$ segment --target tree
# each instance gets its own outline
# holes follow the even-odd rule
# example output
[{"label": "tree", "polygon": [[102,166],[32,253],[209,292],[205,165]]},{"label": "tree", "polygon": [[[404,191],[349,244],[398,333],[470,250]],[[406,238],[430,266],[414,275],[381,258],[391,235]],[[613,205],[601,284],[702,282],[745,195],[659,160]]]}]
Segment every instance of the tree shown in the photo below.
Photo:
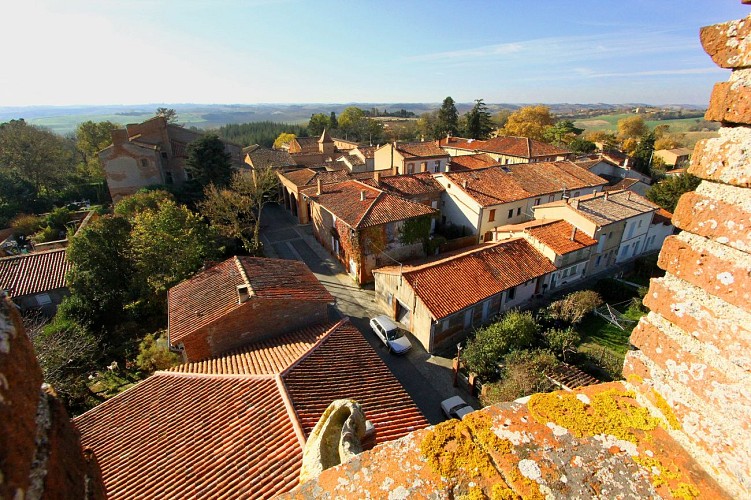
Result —
[{"label": "tree", "polygon": [[581,341],[581,336],[577,331],[570,327],[565,329],[561,329],[551,328],[543,333],[543,337],[548,347],[559,356],[565,362],[567,353],[575,353],[577,347]]},{"label": "tree", "polygon": [[641,138],[632,155],[634,159],[633,168],[647,175],[650,175],[651,161],[654,149],[655,138],[653,132],[646,132]]},{"label": "tree", "polygon": [[510,115],[512,114],[512,110],[504,109],[496,113],[497,114],[493,117],[493,121],[497,129],[502,129],[506,124]]},{"label": "tree", "polygon": [[333,110],[330,114],[329,121],[329,125],[330,129],[334,130],[339,128],[339,125],[337,117],[335,112]]},{"label": "tree", "polygon": [[603,303],[601,296],[597,292],[590,290],[583,290],[568,294],[567,296],[560,300],[552,302],[547,308],[547,315],[552,319],[571,324],[578,324],[585,316]]},{"label": "tree", "polygon": [[72,295],[64,300],[68,302],[62,311],[68,310],[74,319],[85,324],[95,325],[99,327],[113,325],[123,318],[126,305],[133,299],[132,283],[135,270],[130,259],[131,254],[130,235],[131,225],[125,218],[113,216],[103,216],[84,227],[71,239],[66,253],[71,269],[66,278]]},{"label": "tree", "polygon": [[98,153],[103,149],[112,143],[112,131],[117,129],[119,126],[109,121],[96,122],[90,121],[85,121],[76,127],[76,146],[82,158],[83,164],[83,173],[90,178],[97,180],[104,180],[105,175],[103,169]]},{"label": "tree", "polygon": [[583,134],[582,139],[595,143],[599,142],[603,144],[603,149],[612,149],[616,147],[618,142],[616,137],[613,133],[605,131],[587,131]]},{"label": "tree", "polygon": [[263,207],[267,202],[272,200],[278,185],[277,177],[273,170],[268,168],[255,170],[250,173],[237,172],[233,177],[229,187],[225,189],[219,189],[212,185],[206,188],[204,200],[199,204],[200,211],[210,222],[213,228],[220,234],[226,237],[240,240],[244,248],[251,253],[259,253],[261,248],[260,235],[260,221]]},{"label": "tree", "polygon": [[567,145],[583,132],[583,129],[575,127],[573,123],[569,120],[562,120],[544,129],[543,134],[544,141],[561,146]]},{"label": "tree", "polygon": [[147,373],[152,373],[158,370],[165,370],[179,363],[181,359],[179,355],[171,351],[165,335],[148,334],[141,342],[139,346],[139,352],[136,359],[136,367],[140,370]]},{"label": "tree", "polygon": [[594,152],[597,148],[594,142],[591,142],[581,138],[577,137],[572,140],[568,145],[568,147],[573,153],[578,154],[588,154]]},{"label": "tree", "polygon": [[296,139],[296,135],[291,133],[283,132],[278,135],[273,144],[273,149],[288,149],[291,142]]},{"label": "tree", "polygon": [[191,276],[209,260],[216,256],[213,240],[213,233],[200,217],[183,205],[179,205],[169,199],[159,204],[158,210],[145,210],[135,216],[131,233],[131,246],[137,281],[144,291],[143,297],[153,306],[162,307],[168,289]]},{"label": "tree", "polygon": [[679,199],[684,193],[693,191],[697,188],[701,181],[699,177],[687,173],[682,175],[670,176],[650,187],[646,194],[646,198],[672,213],[675,209]]},{"label": "tree", "polygon": [[655,150],[671,149],[683,147],[685,146],[684,140],[684,136],[676,134],[663,134],[656,139],[654,145]]},{"label": "tree", "polygon": [[492,405],[500,402],[511,401],[536,393],[549,391],[553,388],[552,383],[547,379],[546,375],[559,364],[555,356],[550,352],[543,350],[519,350],[511,353],[504,358],[500,382],[488,384],[482,400],[483,405]]},{"label": "tree", "polygon": [[308,133],[312,136],[319,136],[323,133],[324,129],[330,128],[330,120],[328,116],[322,113],[318,113],[316,114],[312,114],[310,120],[308,124]]},{"label": "tree", "polygon": [[438,111],[433,111],[424,113],[417,119],[417,128],[420,136],[432,139],[441,139],[440,127],[438,117]]},{"label": "tree", "polygon": [[486,139],[493,130],[493,126],[491,118],[483,99],[477,99],[472,109],[465,115],[464,120],[465,125],[464,127],[466,136],[473,139]]},{"label": "tree", "polygon": [[339,129],[344,133],[346,138],[350,140],[361,141],[379,141],[383,134],[383,127],[382,122],[368,118],[363,110],[356,107],[352,106],[345,109],[339,116],[338,121]]},{"label": "tree", "polygon": [[176,110],[171,108],[160,107],[155,111],[155,116],[160,116],[165,118],[168,123],[173,123],[177,121],[177,114]]},{"label": "tree", "polygon": [[444,99],[441,107],[438,111],[438,127],[436,131],[439,135],[439,137],[443,137],[449,134],[453,136],[457,135],[459,130],[458,123],[459,118],[458,115],[454,100],[449,96]]},{"label": "tree", "polygon": [[132,222],[137,214],[146,210],[157,210],[160,204],[166,201],[174,201],[174,196],[170,193],[160,189],[154,190],[141,190],[132,195],[127,196],[116,203],[114,207],[114,213],[127,219]]},{"label": "tree", "polygon": [[544,140],[544,133],[547,127],[554,125],[556,119],[551,115],[550,110],[547,106],[539,105],[535,106],[527,106],[521,108],[510,115],[504,127],[501,131],[502,135],[524,137],[542,141]]},{"label": "tree", "polygon": [[224,143],[214,134],[207,134],[190,143],[187,148],[187,156],[185,168],[191,177],[191,182],[201,188],[213,183],[219,186],[226,185],[230,180],[232,169],[230,154],[225,151]]},{"label": "tree", "polygon": [[638,115],[622,118],[617,123],[617,132],[619,140],[624,140],[630,138],[637,138],[641,137],[648,132],[648,128],[645,123],[642,117]]}]

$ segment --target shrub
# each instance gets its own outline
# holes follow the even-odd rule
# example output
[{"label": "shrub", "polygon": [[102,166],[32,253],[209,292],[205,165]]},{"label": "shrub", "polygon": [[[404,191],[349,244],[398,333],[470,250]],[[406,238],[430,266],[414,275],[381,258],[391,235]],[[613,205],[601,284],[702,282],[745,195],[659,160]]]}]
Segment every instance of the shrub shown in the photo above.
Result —
[{"label": "shrub", "polygon": [[59,207],[61,208],[56,208],[45,217],[46,225],[58,231],[64,231],[67,229],[67,225],[71,220],[71,211],[66,207]]},{"label": "shrub", "polygon": [[477,330],[473,339],[469,341],[462,355],[463,360],[469,369],[487,379],[492,378],[497,375],[497,368],[502,356],[514,350],[531,346],[539,327],[530,311],[522,312],[513,309],[507,313],[498,321]]},{"label": "shrub", "polygon": [[21,237],[25,238],[36,233],[41,228],[43,224],[42,218],[35,215],[24,214],[20,214],[11,221],[10,225],[13,229],[15,237]]},{"label": "shrub", "polygon": [[571,293],[562,299],[554,302],[549,305],[547,309],[548,315],[553,319],[572,324],[578,324],[585,316],[603,303],[601,296],[597,292],[590,290],[584,290]]},{"label": "shrub", "polygon": [[170,351],[168,346],[166,337],[161,335],[148,334],[139,345],[139,353],[136,360],[136,365],[138,369],[146,372],[151,373],[157,370],[162,370],[170,367],[180,362],[181,360],[180,356]]},{"label": "shrub", "polygon": [[482,400],[483,405],[489,405],[505,401],[510,401],[539,392],[545,392],[552,389],[553,385],[544,375],[558,365],[558,361],[554,355],[548,351],[542,350],[520,350],[506,356],[504,366],[502,370],[502,378],[499,382],[487,384]]},{"label": "shrub", "polygon": [[36,244],[60,240],[60,231],[56,228],[49,226],[45,226],[38,232],[33,235],[30,239]]},{"label": "shrub", "polygon": [[570,327],[565,329],[560,329],[552,328],[543,333],[543,337],[548,347],[565,362],[567,353],[575,353],[581,341],[581,336],[577,331]]}]

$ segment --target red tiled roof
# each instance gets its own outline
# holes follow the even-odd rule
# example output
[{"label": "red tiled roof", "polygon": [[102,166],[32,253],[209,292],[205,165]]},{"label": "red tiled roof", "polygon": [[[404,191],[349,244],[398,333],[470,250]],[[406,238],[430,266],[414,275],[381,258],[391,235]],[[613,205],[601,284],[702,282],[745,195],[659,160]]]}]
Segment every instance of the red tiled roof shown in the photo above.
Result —
[{"label": "red tiled roof", "polygon": [[435,141],[427,141],[425,142],[397,143],[396,148],[401,154],[407,158],[426,157],[443,157],[448,156],[448,153],[441,148]]},{"label": "red tiled roof", "polygon": [[249,285],[251,300],[255,297],[266,299],[291,299],[320,302],[334,302],[333,298],[303,262],[289,260],[235,256],[177,285],[169,290],[169,337],[172,344],[235,309],[247,305],[238,303],[237,286],[244,284]]},{"label": "red tiled roof", "polygon": [[624,178],[617,183],[611,186],[604,187],[602,191],[616,191],[625,190],[629,188],[640,181],[639,179],[629,178]]},{"label": "red tiled roof", "polygon": [[450,164],[450,171],[456,171],[469,170],[481,168],[485,168],[491,166],[498,165],[499,163],[489,155],[484,153],[478,153],[480,154],[475,154],[455,156],[451,157]]},{"label": "red tiled roof", "polygon": [[[403,266],[401,270],[402,274],[435,319],[441,319],[508,289],[556,270],[555,266],[524,239],[518,238],[480,247],[467,252],[414,267]],[[398,271],[399,267],[389,267],[374,270],[374,273]]]},{"label": "red tiled roof", "polygon": [[300,148],[302,154],[319,153],[319,148],[318,144],[319,138],[313,137],[296,137],[295,140],[298,144]]},{"label": "red tiled roof", "polygon": [[445,138],[440,141],[441,145],[445,147],[513,156],[525,158],[532,158],[548,156],[558,156],[570,154],[569,150],[532,139],[521,137],[503,136],[493,138],[486,140],[477,140],[458,138]]},{"label": "red tiled roof", "polygon": [[[381,177],[378,185],[376,186],[390,193],[406,198],[417,196],[435,194],[444,191],[443,186],[435,180],[430,173],[425,172],[416,174]],[[375,180],[364,181],[375,186]]]},{"label": "red tiled roof", "polygon": [[340,323],[330,323],[311,327],[255,342],[237,350],[224,354],[219,357],[178,365],[170,370],[184,373],[250,375],[266,375],[279,374],[288,368],[306,353],[333,328]]},{"label": "red tiled roof", "polygon": [[463,190],[483,206],[495,205],[566,190],[571,191],[584,188],[605,185],[607,181],[568,161],[557,161],[519,164],[493,167],[463,172],[450,172],[445,174],[457,187]]},{"label": "red tiled roof", "polygon": [[575,227],[567,222],[560,220],[559,221],[547,222],[527,228],[526,231],[531,235],[552,249],[556,254],[561,255],[572,252],[591,246],[596,245],[597,241],[593,239],[580,230],[575,231]]},{"label": "red tiled roof", "polygon": [[[313,189],[305,192],[311,199],[336,216],[351,228],[358,229],[436,213],[434,209],[387,193],[361,182],[352,180],[323,186],[322,194],[317,195]],[[360,199],[364,195],[365,200]]]},{"label": "red tiled roof", "polygon": [[357,149],[366,159],[374,158],[374,154],[377,148],[376,146],[358,146]]},{"label": "red tiled roof", "polygon": [[158,372],[146,380],[78,417],[73,420],[81,434],[82,446],[93,449],[100,467],[108,498],[268,498],[291,489],[297,484],[302,455],[301,441],[275,377],[244,377],[210,376]]},{"label": "red tiled roof", "polygon": [[[329,404],[336,399],[354,399],[362,405],[365,415],[376,427],[376,443],[389,441],[428,426],[427,421],[378,355],[347,318],[320,334],[320,330],[310,329],[287,336],[296,345],[284,346],[283,340],[258,342],[239,353],[231,353],[209,363],[184,364],[184,372],[160,372],[73,420],[82,434],[82,445],[93,449],[100,464],[108,497],[113,498],[147,497],[151,498],[226,497],[267,498],[291,489],[297,484],[304,440]],[[255,367],[238,362],[240,357],[260,363]],[[268,373],[264,375],[250,375],[255,371]]]},{"label": "red tiled roof", "polygon": [[312,179],[314,179],[317,173],[316,171],[309,168],[303,168],[301,169],[288,171],[277,174],[283,176],[297,186],[304,186],[308,184]]},{"label": "red tiled roof", "polygon": [[668,225],[672,224],[672,218],[673,214],[663,208],[659,208],[654,214],[653,217],[652,224],[664,224]]},{"label": "red tiled roof", "polygon": [[11,298],[42,293],[66,287],[65,277],[71,266],[66,257],[65,249],[50,250],[50,251],[13,256],[0,259],[0,289],[6,290]]},{"label": "red tiled roof", "polygon": [[349,322],[327,335],[319,345],[285,373],[282,377],[304,432],[308,435],[330,403],[336,399],[353,399],[362,405],[366,418],[371,421],[376,429],[376,444],[397,439],[412,431],[426,427],[428,423],[405,390],[358,330]]}]

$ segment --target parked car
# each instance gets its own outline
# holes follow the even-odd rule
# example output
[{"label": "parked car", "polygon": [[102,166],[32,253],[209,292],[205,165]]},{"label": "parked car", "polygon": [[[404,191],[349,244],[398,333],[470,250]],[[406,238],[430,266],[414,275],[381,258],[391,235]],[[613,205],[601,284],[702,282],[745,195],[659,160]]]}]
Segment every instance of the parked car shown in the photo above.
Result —
[{"label": "parked car", "polygon": [[459,396],[454,396],[441,402],[441,407],[444,414],[447,418],[461,419],[468,414],[474,411],[474,408],[468,404]]},{"label": "parked car", "polygon": [[412,347],[411,343],[397,323],[385,315],[380,315],[370,320],[370,326],[375,333],[388,348],[390,352],[397,354],[402,354],[408,351]]}]

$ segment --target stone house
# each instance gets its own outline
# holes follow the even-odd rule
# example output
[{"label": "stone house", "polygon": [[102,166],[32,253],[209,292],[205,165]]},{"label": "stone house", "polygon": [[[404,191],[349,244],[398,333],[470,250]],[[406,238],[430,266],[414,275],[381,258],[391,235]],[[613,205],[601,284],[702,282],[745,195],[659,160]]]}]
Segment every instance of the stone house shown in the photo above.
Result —
[{"label": "stone house", "polygon": [[[168,123],[164,117],[158,116],[139,124],[127,124],[124,129],[112,130],[112,144],[98,153],[103,165],[111,197],[115,202],[125,196],[132,194],[145,187],[155,185],[179,186],[189,179],[184,165],[187,157],[187,146],[203,134],[174,124]],[[226,153],[230,154],[230,160],[235,168],[244,168],[242,147],[223,140]]]},{"label": "stone house", "polygon": [[589,259],[598,242],[564,220],[552,220],[542,219],[516,225],[503,226],[495,229],[493,233],[493,241],[502,241],[512,238],[521,237],[528,241],[535,249],[551,261],[557,270],[550,274],[549,283],[543,285],[548,292],[563,286],[571,284],[585,277]]},{"label": "stone house", "polygon": [[675,167],[683,167],[689,163],[693,151],[688,148],[675,148],[673,149],[666,149],[658,150],[653,153],[654,158],[659,158],[663,160],[666,166]]},{"label": "stone house", "polygon": [[458,137],[448,137],[440,140],[439,145],[453,157],[465,155],[474,155],[483,153],[493,158],[497,163],[505,165],[523,163],[548,162],[568,160],[573,159],[573,154],[568,150],[529,138],[521,137],[502,136],[484,140],[467,139]]},{"label": "stone house", "polygon": [[70,268],[70,264],[67,260],[65,248],[51,250],[0,258],[0,290],[4,290],[13,301],[23,310],[35,309],[40,310],[47,316],[53,316],[58,306],[65,296],[69,295],[65,277]]},{"label": "stone house", "polygon": [[532,207],[544,203],[560,200],[564,197],[581,195],[599,191],[607,184],[605,180],[567,161],[504,165],[458,172],[449,172],[435,175],[435,180],[445,188],[441,202],[441,217],[443,223],[462,226],[477,236],[477,241],[490,241],[492,229],[500,226],[524,222],[533,218]]},{"label": "stone house", "polygon": [[[423,236],[427,238],[430,226],[425,228],[423,222],[437,214],[437,210],[425,205],[407,200],[355,180],[350,180],[336,184],[319,184],[301,191],[310,206],[314,235],[328,251],[342,263],[347,271],[357,283],[364,284],[373,281],[372,269],[400,261],[425,255]],[[422,235],[423,228],[427,229]]]},{"label": "stone house", "polygon": [[[545,204],[533,208],[536,219],[564,220],[598,242],[590,257],[587,269],[588,274],[600,272],[614,265],[631,259],[645,252],[647,247],[646,242],[653,217],[660,207],[631,191],[606,191]],[[662,242],[657,238],[657,232],[651,244],[653,248],[661,246]]]},{"label": "stone house", "polygon": [[420,263],[390,266],[377,269],[373,272],[375,279],[376,302],[392,318],[398,321],[415,336],[427,351],[433,353],[437,348],[448,346],[455,337],[490,320],[499,313],[523,304],[536,294],[544,292],[550,274],[556,271],[555,266],[525,239],[517,238],[497,243],[487,244]]},{"label": "stone house", "polygon": [[376,146],[357,146],[354,148],[349,150],[345,150],[343,154],[335,160],[353,173],[362,172],[369,172],[375,170],[375,165],[374,154],[377,148]]},{"label": "stone house", "polygon": [[252,169],[267,169],[265,168],[278,169],[293,167],[297,166],[295,162],[287,151],[274,149],[261,146],[256,144],[243,148],[244,161]]},{"label": "stone house", "polygon": [[303,166],[315,166],[333,162],[339,152],[334,141],[326,129],[324,130],[319,138],[313,137],[296,137],[285,148],[296,165]]},{"label": "stone house", "polygon": [[374,154],[374,170],[389,170],[392,175],[411,174],[424,172],[437,173],[446,171],[450,158],[449,154],[440,148],[437,141],[402,143],[396,142],[386,144],[377,149]]},{"label": "stone house", "polygon": [[336,301],[303,263],[295,261],[236,256],[202,272],[170,289],[168,293],[168,340],[171,347],[181,352],[185,361],[196,361],[217,356],[255,341],[292,331],[308,325],[322,323],[328,320],[328,305]]}]

